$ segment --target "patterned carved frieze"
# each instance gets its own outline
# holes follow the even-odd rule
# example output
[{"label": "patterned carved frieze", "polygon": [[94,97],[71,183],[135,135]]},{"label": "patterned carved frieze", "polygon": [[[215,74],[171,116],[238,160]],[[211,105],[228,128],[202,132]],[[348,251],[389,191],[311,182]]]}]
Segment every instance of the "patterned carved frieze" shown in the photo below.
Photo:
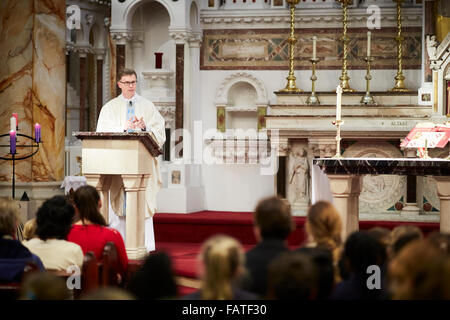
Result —
[{"label": "patterned carved frieze", "polygon": [[[202,70],[282,70],[288,68],[289,54],[289,44],[287,40],[288,29],[272,29],[263,30],[247,29],[241,29],[237,30],[229,29],[224,30],[210,29],[205,30],[201,49],[200,66]],[[302,24],[302,29],[296,29],[296,35],[298,42],[295,47],[294,59],[296,70],[308,70],[312,67],[309,61],[312,55],[312,48],[313,36],[317,36],[317,56],[325,59],[317,65],[317,69],[332,70],[340,70],[342,66],[342,47],[340,39],[343,31],[339,28],[323,28],[305,29]],[[372,31],[371,53],[374,58],[371,69],[397,69],[397,45],[395,39],[397,32],[397,28],[391,27]],[[404,40],[403,69],[420,69],[422,61],[422,27],[403,27]],[[367,44],[367,28],[348,28],[349,42],[348,69],[366,70],[366,62],[362,59],[366,56]]]}]

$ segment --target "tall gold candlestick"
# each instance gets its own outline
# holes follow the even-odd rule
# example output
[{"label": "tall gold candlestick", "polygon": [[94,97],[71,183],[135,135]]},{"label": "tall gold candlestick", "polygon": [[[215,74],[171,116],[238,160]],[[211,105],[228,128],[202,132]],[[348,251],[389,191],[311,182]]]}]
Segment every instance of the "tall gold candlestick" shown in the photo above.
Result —
[{"label": "tall gold candlestick", "polygon": [[294,58],[295,44],[298,43],[294,33],[295,29],[295,5],[299,3],[299,0],[287,0],[290,6],[290,35],[288,39],[289,45],[289,74],[287,78],[287,84],[285,88],[279,91],[282,92],[297,93],[304,91],[297,87],[295,82],[296,78],[294,75]]},{"label": "tall gold candlestick", "polygon": [[404,83],[405,78],[402,71],[402,44],[404,39],[402,35],[402,24],[401,5],[405,0],[392,0],[397,3],[397,21],[398,31],[397,35],[395,39],[397,42],[397,53],[398,69],[397,73],[395,77],[395,84],[394,88],[393,88],[388,91],[395,92],[407,92],[412,90],[407,89]]},{"label": "tall gold candlestick", "polygon": [[367,105],[374,105],[376,104],[370,92],[370,81],[372,78],[371,74],[370,73],[370,64],[374,59],[374,58],[368,55],[368,56],[363,59],[367,62],[367,70],[365,78],[366,80],[366,93],[362,98],[360,102],[361,103]]},{"label": "tall gold candlestick", "polygon": [[312,75],[310,79],[311,79],[312,83],[311,95],[308,97],[306,103],[309,105],[319,105],[320,103],[318,96],[315,93],[315,81],[317,80],[317,76],[315,74],[316,68],[316,64],[321,60],[323,59],[319,58],[314,58],[314,57],[310,59],[310,60],[312,64]]},{"label": "tall gold candlestick", "polygon": [[348,23],[347,16],[347,7],[349,3],[353,0],[336,0],[342,4],[343,12],[343,35],[341,39],[342,39],[343,43],[343,57],[342,74],[340,78],[339,79],[341,80],[340,84],[342,88],[343,92],[354,92],[355,90],[350,87],[349,82],[350,77],[347,74],[347,62],[348,48],[348,44],[350,40],[348,36],[347,35],[347,26],[348,28],[347,21]]}]

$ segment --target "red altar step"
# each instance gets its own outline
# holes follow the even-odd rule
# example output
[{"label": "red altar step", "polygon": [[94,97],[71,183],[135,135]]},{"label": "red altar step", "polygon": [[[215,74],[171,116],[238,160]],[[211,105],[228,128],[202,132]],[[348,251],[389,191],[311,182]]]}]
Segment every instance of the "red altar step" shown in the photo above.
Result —
[{"label": "red altar step", "polygon": [[[154,225],[156,249],[164,251],[171,256],[175,274],[179,277],[197,279],[197,257],[200,252],[201,246],[204,241],[213,235],[220,233],[232,236],[239,240],[243,245],[245,250],[248,250],[256,244],[253,228],[253,213],[249,212],[229,212],[204,211],[196,213],[186,214],[159,213],[154,216]],[[439,230],[439,223],[422,222],[418,223],[389,221],[360,221],[359,226],[361,230],[366,230],[376,226],[392,229],[399,225],[415,225],[419,227],[425,235],[433,231]],[[294,217],[296,228],[287,240],[291,248],[297,248],[304,242],[305,238],[304,226],[305,222],[305,217]],[[192,288],[184,287],[185,293],[190,292]]]}]

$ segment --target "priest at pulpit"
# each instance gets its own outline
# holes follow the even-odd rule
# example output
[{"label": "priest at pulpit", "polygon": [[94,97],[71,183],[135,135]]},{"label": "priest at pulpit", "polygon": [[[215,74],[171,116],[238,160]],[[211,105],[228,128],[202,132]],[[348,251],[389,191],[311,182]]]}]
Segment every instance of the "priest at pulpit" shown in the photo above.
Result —
[{"label": "priest at pulpit", "polygon": [[[161,148],[166,140],[165,131],[165,123],[164,119],[152,102],[137,94],[136,91],[137,75],[135,71],[130,69],[125,69],[117,75],[119,80],[117,84],[122,93],[117,97],[106,103],[102,108],[99,117],[96,132],[148,132],[158,144]],[[153,158],[153,172],[148,181],[145,194],[146,209],[145,216],[145,245],[148,251],[155,250],[153,226],[152,218],[156,211],[156,196],[162,184],[158,158]],[[110,226],[118,229],[125,238],[125,211],[124,207],[125,201],[124,196],[125,196],[122,179],[118,176],[113,176],[110,189],[110,197],[111,201],[109,217]]]}]

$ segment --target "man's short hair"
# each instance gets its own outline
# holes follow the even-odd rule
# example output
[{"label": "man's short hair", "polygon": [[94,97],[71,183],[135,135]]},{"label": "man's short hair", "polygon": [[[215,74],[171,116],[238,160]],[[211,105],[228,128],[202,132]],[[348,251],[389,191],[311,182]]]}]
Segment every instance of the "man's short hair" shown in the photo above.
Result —
[{"label": "man's short hair", "polygon": [[259,227],[262,238],[266,239],[269,238],[286,239],[294,228],[294,222],[292,218],[290,204],[279,198],[274,196],[268,198],[262,199],[258,204],[255,210],[254,220],[255,224]]},{"label": "man's short hair", "polygon": [[133,69],[129,69],[125,68],[118,72],[117,78],[119,82],[123,76],[135,75],[135,76],[137,80],[137,75],[135,71]]}]

